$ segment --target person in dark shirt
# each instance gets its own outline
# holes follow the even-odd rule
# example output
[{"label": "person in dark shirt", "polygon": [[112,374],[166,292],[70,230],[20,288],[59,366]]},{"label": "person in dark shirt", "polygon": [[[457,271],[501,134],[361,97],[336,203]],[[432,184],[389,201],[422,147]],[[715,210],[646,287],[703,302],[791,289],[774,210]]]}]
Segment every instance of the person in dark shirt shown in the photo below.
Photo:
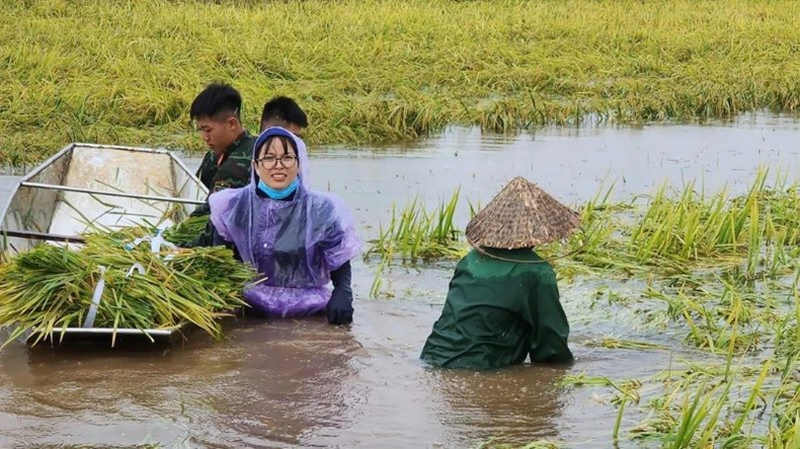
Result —
[{"label": "person in dark shirt", "polygon": [[496,196],[467,226],[466,236],[473,248],[458,264],[453,275],[443,310],[423,348],[420,358],[434,366],[479,369],[492,369],[522,363],[529,357],[532,363],[573,361],[573,356],[568,347],[569,324],[561,305],[555,273],[551,265],[534,252],[533,247],[564,238],[579,226],[579,215],[554,199],[534,184],[518,176]]}]

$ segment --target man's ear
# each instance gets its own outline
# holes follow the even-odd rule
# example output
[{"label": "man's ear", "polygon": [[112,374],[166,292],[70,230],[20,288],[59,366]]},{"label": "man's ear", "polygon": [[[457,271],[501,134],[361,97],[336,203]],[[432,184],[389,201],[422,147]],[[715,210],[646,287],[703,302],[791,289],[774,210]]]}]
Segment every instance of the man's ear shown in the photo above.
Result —
[{"label": "man's ear", "polygon": [[234,130],[238,128],[238,126],[240,123],[239,119],[235,116],[231,116],[226,120],[226,124],[230,130]]}]

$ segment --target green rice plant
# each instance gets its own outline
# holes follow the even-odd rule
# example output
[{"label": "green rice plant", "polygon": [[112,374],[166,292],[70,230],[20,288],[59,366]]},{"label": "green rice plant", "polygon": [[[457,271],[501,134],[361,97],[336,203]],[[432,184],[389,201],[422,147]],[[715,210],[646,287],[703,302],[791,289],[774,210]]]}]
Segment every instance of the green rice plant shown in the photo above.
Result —
[{"label": "green rice plant", "polygon": [[[774,359],[767,358],[754,365],[731,366],[730,359],[723,365],[711,365],[689,364],[689,370],[671,370],[645,381],[645,385],[656,386],[660,384],[662,388],[647,404],[653,409],[649,416],[631,431],[634,438],[660,441],[664,447],[746,447],[759,442],[766,447],[787,447],[785,441],[794,441],[796,425],[795,417],[798,412],[798,380],[794,374],[797,360],[787,361],[782,371],[774,368]],[[769,422],[764,420],[764,413],[769,413]]]},{"label": "green rice plant", "polygon": [[686,335],[684,340],[695,346],[715,353],[732,350],[738,355],[759,352],[767,336],[765,332],[770,328],[774,320],[770,314],[756,307],[763,301],[763,296],[751,290],[742,291],[735,285],[718,276],[710,276],[709,279],[714,285],[699,289],[690,285],[680,285],[676,287],[661,285],[657,288],[651,283],[643,293],[647,297],[663,302],[667,307],[666,314],[675,322],[685,324]]},{"label": "green rice plant", "polygon": [[168,228],[164,233],[164,238],[168,241],[179,246],[182,246],[191,242],[198,238],[206,229],[208,225],[210,217],[209,215],[203,215],[199,216],[192,216],[180,222],[175,226]]},{"label": "green rice plant", "polygon": [[612,440],[616,442],[618,439],[620,427],[626,404],[630,402],[638,405],[640,398],[638,391],[642,384],[637,379],[624,382],[620,387],[614,386],[619,393],[612,401],[612,402],[617,404],[618,409],[612,432]]},{"label": "green rice plant", "polygon": [[764,445],[771,449],[794,449],[800,447],[800,414],[796,410],[794,414],[787,417],[791,423],[784,431],[779,428],[771,428],[767,436],[761,440]]},{"label": "green rice plant", "polygon": [[777,279],[783,276],[790,274],[792,268],[794,268],[795,262],[786,249],[790,246],[788,243],[788,233],[786,229],[782,229],[775,232],[771,242],[765,249],[764,261],[766,268],[765,277],[772,279]]},{"label": "green rice plant", "polygon": [[[659,187],[643,210],[633,203],[610,203],[609,198],[614,185],[607,189],[601,187],[595,197],[581,206],[581,228],[566,240],[536,247],[536,252],[555,265],[562,276],[571,278],[578,274],[611,274],[622,276],[657,274],[661,277],[683,275],[702,268],[725,269],[741,277],[736,282],[748,283],[767,278],[777,279],[793,270],[794,257],[790,251],[790,241],[799,230],[784,225],[787,221],[774,215],[772,210],[792,210],[781,205],[797,191],[766,188],[767,169],[760,169],[747,194],[736,198],[730,198],[727,188],[708,196],[695,190],[694,181],[688,182],[677,198],[668,195],[666,183]],[[414,262],[439,258],[458,258],[466,252],[467,246],[459,240],[460,232],[454,227],[453,218],[458,199],[457,192],[449,200],[430,212],[415,198],[400,211],[394,208],[388,226],[380,228],[379,237],[371,242],[367,255],[385,253],[391,245],[394,254],[406,261]]]},{"label": "green rice plant", "polygon": [[474,218],[481,209],[481,206],[479,201],[477,204],[473,204],[469,199],[467,199],[469,210],[469,216],[470,220]]},{"label": "green rice plant", "polygon": [[[721,413],[728,402],[728,397],[731,387],[730,382],[722,388],[718,385],[708,385],[707,379],[696,385],[687,386],[685,391],[682,387],[675,388],[666,398],[659,401],[658,409],[660,410],[657,418],[649,418],[632,430],[632,436],[637,439],[660,440],[662,447],[679,448],[710,447],[715,440],[715,434]],[[680,403],[675,402],[678,396],[684,397]]]},{"label": "green rice plant", "polygon": [[732,435],[738,434],[742,429],[748,416],[748,413],[755,408],[756,402],[760,395],[762,386],[771,367],[770,361],[767,361],[764,365],[761,373],[751,391],[746,403],[744,404],[743,409],[739,414],[738,418],[735,421],[730,431]]},{"label": "green rice plant", "polygon": [[404,262],[416,263],[420,260],[426,260],[444,258],[456,259],[466,254],[466,246],[459,238],[461,231],[454,226],[454,216],[460,194],[460,189],[456,189],[447,203],[442,203],[436,210],[428,211],[416,198],[410,203],[398,214],[393,206],[391,220],[386,228],[380,227],[378,238],[370,242],[371,246],[366,252],[365,257],[375,254],[382,256],[387,254],[400,256]]},{"label": "green rice plant", "polygon": [[665,345],[639,341],[625,340],[609,337],[596,341],[591,341],[584,343],[588,346],[594,346],[612,349],[652,350],[660,350],[669,349]]},{"label": "green rice plant", "polygon": [[601,185],[594,197],[580,208],[581,218],[581,228],[565,241],[548,244],[536,248],[537,253],[546,259],[553,262],[560,274],[568,270],[578,274],[591,274],[617,272],[625,276],[635,273],[641,273],[644,267],[621,247],[619,237],[624,231],[622,219],[617,215],[634,207],[627,203],[612,203],[610,200],[614,187],[613,183],[607,188]]},{"label": "green rice plant", "polygon": [[[706,200],[702,193],[695,192],[694,181],[690,181],[684,188],[679,198],[673,199],[667,196],[665,183],[660,187],[652,198],[643,217],[633,229],[628,245],[630,249],[636,248],[635,253],[640,260],[646,260],[654,256],[661,257],[674,258],[682,262],[727,255],[736,254],[742,249],[747,249],[749,254],[760,250],[759,239],[758,202],[755,200],[766,173],[760,172],[748,199],[742,207],[737,207],[730,200],[726,188]],[[744,232],[748,217],[750,220],[750,234]],[[743,236],[750,236],[750,245],[744,245]]]},{"label": "green rice plant", "polygon": [[[623,259],[632,254],[638,264],[663,273],[683,273],[705,266],[710,268],[741,270],[741,282],[752,282],[762,279],[777,279],[788,274],[795,268],[798,251],[794,244],[800,231],[791,215],[796,207],[798,195],[795,187],[786,188],[785,179],[778,175],[773,186],[767,186],[768,169],[760,168],[746,195],[729,198],[727,187],[709,196],[695,190],[694,181],[688,182],[677,196],[667,194],[666,184],[661,185],[651,197],[645,209],[622,229],[622,234],[629,237],[618,259]],[[617,236],[614,245],[621,241]]]},{"label": "green rice plant", "polygon": [[[716,403],[709,403],[708,400],[712,395],[707,395],[702,407],[706,408],[711,404],[710,414],[708,414],[705,425],[697,441],[690,446],[686,442],[687,438],[691,438],[691,435],[696,431],[698,422],[697,418],[703,419],[704,415],[701,408],[695,416],[693,416],[695,409],[684,409],[687,413],[685,414],[680,428],[676,434],[676,439],[672,447],[678,448],[687,447],[707,447],[713,445],[714,441],[714,433],[716,429],[722,409],[726,405],[729,391],[732,384],[728,382]],[[703,389],[698,389],[699,395]]]},{"label": "green rice plant", "polygon": [[774,340],[774,352],[778,356],[787,358],[787,368],[796,358],[800,357],[800,326],[797,325],[800,323],[800,292],[798,292],[798,283],[800,275],[800,269],[797,274],[789,296],[792,302],[791,307],[784,310],[784,313],[779,316],[773,328]]},{"label": "green rice plant", "polygon": [[594,386],[611,387],[615,385],[613,381],[607,377],[601,376],[589,376],[584,373],[581,373],[576,375],[565,375],[559,378],[556,383],[557,385],[562,387],[571,386],[582,386],[589,385]]},{"label": "green rice plant", "polygon": [[386,268],[391,263],[392,253],[388,252],[383,254],[376,270],[375,274],[370,290],[369,294],[372,299],[378,297],[381,288],[383,284],[382,279],[384,273]]}]

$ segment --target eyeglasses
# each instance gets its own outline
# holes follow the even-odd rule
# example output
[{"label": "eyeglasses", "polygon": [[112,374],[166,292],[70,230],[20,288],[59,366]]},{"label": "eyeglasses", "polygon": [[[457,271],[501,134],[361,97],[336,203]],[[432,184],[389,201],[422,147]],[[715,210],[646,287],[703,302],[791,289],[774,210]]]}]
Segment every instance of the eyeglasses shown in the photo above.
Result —
[{"label": "eyeglasses", "polygon": [[266,156],[260,159],[255,160],[256,164],[262,168],[273,168],[277,167],[277,163],[280,161],[282,166],[285,168],[290,168],[294,167],[297,163],[297,157],[292,155],[285,155],[280,158],[276,158],[275,156]]}]

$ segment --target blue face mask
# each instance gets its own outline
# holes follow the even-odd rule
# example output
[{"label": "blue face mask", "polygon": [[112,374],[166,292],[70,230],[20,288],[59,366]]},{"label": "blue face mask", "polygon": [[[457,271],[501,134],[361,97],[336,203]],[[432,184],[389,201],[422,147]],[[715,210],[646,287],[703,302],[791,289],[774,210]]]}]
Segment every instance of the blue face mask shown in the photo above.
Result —
[{"label": "blue face mask", "polygon": [[275,189],[270,187],[260,180],[258,184],[258,189],[268,196],[269,198],[279,200],[286,198],[296,191],[300,183],[299,181],[299,177],[295,177],[294,181],[288,186],[283,189]]}]

